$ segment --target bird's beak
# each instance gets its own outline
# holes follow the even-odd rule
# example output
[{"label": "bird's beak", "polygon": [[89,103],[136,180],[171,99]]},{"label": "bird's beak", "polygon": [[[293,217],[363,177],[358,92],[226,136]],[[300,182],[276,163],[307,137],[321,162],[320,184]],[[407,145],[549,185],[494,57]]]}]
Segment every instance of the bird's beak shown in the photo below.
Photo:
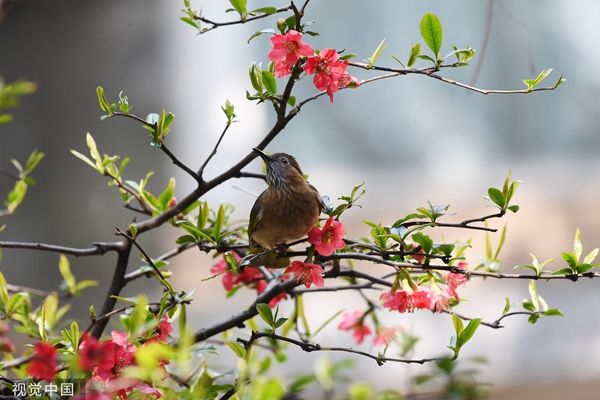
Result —
[{"label": "bird's beak", "polygon": [[273,160],[272,159],[272,158],[261,150],[257,148],[253,148],[252,150],[256,153],[267,163]]}]

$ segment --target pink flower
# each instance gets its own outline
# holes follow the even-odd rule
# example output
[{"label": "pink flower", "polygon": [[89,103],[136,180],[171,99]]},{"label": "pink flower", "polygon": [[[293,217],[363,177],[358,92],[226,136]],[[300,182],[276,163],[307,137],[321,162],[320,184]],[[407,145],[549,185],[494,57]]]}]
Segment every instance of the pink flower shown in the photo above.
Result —
[{"label": "pink flower", "polygon": [[450,293],[449,289],[444,290],[442,291],[438,289],[438,291],[430,290],[430,295],[432,303],[431,311],[440,313],[450,309],[450,301],[454,296]]},{"label": "pink flower", "polygon": [[57,351],[54,346],[47,342],[40,342],[35,345],[33,356],[27,368],[27,373],[35,379],[42,380],[52,381],[57,373]]},{"label": "pink flower", "polygon": [[323,268],[319,265],[298,261],[294,261],[285,271],[286,274],[289,273],[293,274],[295,279],[299,282],[304,283],[308,289],[313,283],[317,287],[324,287],[324,280],[322,276],[323,272]]},{"label": "pink flower", "polygon": [[[229,269],[229,267],[224,257],[211,267],[210,272],[214,274],[222,274],[222,283],[225,290],[230,291],[238,284],[247,284],[255,282],[263,277],[263,276],[259,269],[254,267],[246,267],[242,273],[235,273]],[[231,253],[238,262],[241,258],[237,253],[233,252]]]},{"label": "pink flower", "polygon": [[396,335],[398,328],[394,327],[382,327],[378,329],[378,330],[376,335],[373,340],[373,344],[376,346],[386,346],[393,340]]},{"label": "pink flower", "polygon": [[340,89],[349,86],[358,86],[358,81],[350,76],[347,71],[347,61],[343,60],[339,60],[339,56],[336,50],[331,48],[327,48],[320,51],[318,55],[308,57],[304,70],[309,75],[314,74],[313,83],[318,90],[325,90],[333,103],[333,94]]},{"label": "pink flower", "polygon": [[[457,300],[461,300],[460,299],[456,290],[459,286],[463,286],[467,282],[468,278],[466,275],[459,273],[453,273],[451,272],[446,275],[446,280],[450,294]],[[457,268],[464,270],[469,265],[465,262],[462,261],[458,263]]]},{"label": "pink flower", "polygon": [[169,335],[172,333],[173,329],[167,315],[165,314],[159,323],[157,329],[156,337],[160,340],[164,342],[168,340]]},{"label": "pink flower", "polygon": [[343,238],[345,231],[345,226],[339,221],[334,220],[331,216],[324,224],[322,229],[314,226],[308,234],[308,241],[315,246],[316,251],[323,256],[329,256],[337,249],[342,249],[345,245]]},{"label": "pink flower", "polygon": [[[280,301],[288,298],[288,294],[284,292],[277,294],[273,299],[269,301],[268,305],[272,308],[274,308]],[[257,294],[262,294],[265,290],[268,284],[266,280],[262,279],[256,282],[256,284],[255,289],[256,287]]]},{"label": "pink flower", "polygon": [[359,344],[363,342],[365,337],[371,334],[372,330],[368,326],[364,324],[364,317],[365,313],[361,310],[356,310],[351,312],[347,312],[342,315],[342,320],[338,326],[338,329],[343,330],[352,330],[356,343]]},{"label": "pink flower", "polygon": [[300,33],[294,30],[290,30],[285,34],[280,34],[274,35],[271,39],[273,46],[267,57],[275,64],[275,76],[279,78],[289,75],[293,66],[295,65],[300,58],[310,56],[314,54],[314,50],[309,44],[305,43],[301,40],[302,36]]},{"label": "pink flower", "polygon": [[383,306],[388,309],[397,311],[401,313],[408,312],[412,312],[416,309],[432,309],[433,306],[429,291],[421,289],[410,293],[404,290],[398,290],[394,293],[391,291],[383,293],[380,297],[383,303]]},{"label": "pink flower", "polygon": [[7,353],[13,353],[17,350],[13,342],[8,338],[6,338],[0,337],[0,353],[6,352]]}]

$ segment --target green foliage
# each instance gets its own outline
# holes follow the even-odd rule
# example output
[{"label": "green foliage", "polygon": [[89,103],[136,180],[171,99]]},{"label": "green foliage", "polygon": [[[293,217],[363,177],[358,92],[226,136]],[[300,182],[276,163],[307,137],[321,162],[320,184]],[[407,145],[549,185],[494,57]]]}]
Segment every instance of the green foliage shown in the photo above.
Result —
[{"label": "green foliage", "polygon": [[501,213],[505,213],[508,209],[509,210],[515,213],[520,209],[519,205],[513,204],[510,203],[515,193],[518,186],[522,181],[517,180],[513,180],[511,176],[511,171],[509,171],[505,179],[502,189],[492,187],[488,189],[488,198],[494,205],[498,207]]},{"label": "green foliage", "polygon": [[21,98],[24,96],[35,92],[38,86],[33,82],[20,80],[7,84],[0,77],[0,125],[7,123],[12,121],[13,115],[8,113],[4,113],[5,110],[18,108]]},{"label": "green foliage", "polygon": [[560,310],[553,308],[549,308],[545,300],[539,295],[536,284],[534,280],[529,280],[529,289],[530,299],[523,299],[522,303],[522,307],[527,311],[532,312],[528,319],[529,322],[533,324],[536,323],[539,318],[545,316],[564,316]]},{"label": "green foliage", "polygon": [[453,342],[448,348],[454,352],[453,359],[457,358],[461,349],[473,336],[480,325],[481,319],[478,318],[470,320],[466,327],[464,327],[462,319],[453,313],[452,316],[452,320],[454,327],[455,331],[455,335],[453,338]]},{"label": "green foliage", "polygon": [[385,39],[383,39],[376,48],[371,55],[368,60],[368,67],[372,67],[383,52],[386,49],[387,45],[385,42]]},{"label": "green foliage", "polygon": [[436,63],[438,62],[443,39],[443,29],[438,17],[434,14],[430,12],[424,14],[420,23],[420,29],[421,35],[426,44],[433,53]]},{"label": "green foliage", "polygon": [[59,260],[59,270],[63,278],[64,282],[69,294],[77,296],[81,294],[82,290],[83,290],[89,287],[97,286],[98,282],[91,280],[85,280],[78,282],[72,273],[70,268],[70,264],[68,258],[64,255],[61,254]]},{"label": "green foliage", "polygon": [[583,274],[593,269],[600,267],[600,263],[594,263],[595,260],[599,252],[599,248],[595,248],[591,251],[581,260],[581,258],[583,251],[583,247],[580,236],[581,236],[579,228],[577,229],[575,235],[573,246],[573,250],[570,252],[565,252],[561,254],[562,259],[567,263],[567,267],[566,267],[554,272],[555,275],[572,275]]},{"label": "green foliage", "polygon": [[[10,160],[16,169],[18,174],[15,178],[15,182],[12,189],[8,194],[5,203],[7,214],[11,214],[22,204],[29,186],[35,185],[36,181],[31,176],[31,174],[39,164],[44,157],[44,153],[34,150],[29,156],[23,168],[21,163],[14,159]],[[0,215],[2,215],[3,211],[0,211]]]}]

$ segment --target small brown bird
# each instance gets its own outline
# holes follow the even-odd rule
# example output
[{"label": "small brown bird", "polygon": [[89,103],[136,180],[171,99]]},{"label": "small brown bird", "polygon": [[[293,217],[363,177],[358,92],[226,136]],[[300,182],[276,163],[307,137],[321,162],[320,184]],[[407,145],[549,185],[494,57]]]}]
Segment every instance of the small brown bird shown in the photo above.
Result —
[{"label": "small brown bird", "polygon": [[248,230],[251,252],[256,252],[257,245],[263,248],[270,249],[302,237],[308,233],[318,220],[323,206],[319,193],[316,188],[308,183],[305,179],[298,163],[294,157],[285,153],[277,153],[269,155],[254,147],[254,151],[266,162],[266,175],[268,186],[258,197],[251,210]]}]

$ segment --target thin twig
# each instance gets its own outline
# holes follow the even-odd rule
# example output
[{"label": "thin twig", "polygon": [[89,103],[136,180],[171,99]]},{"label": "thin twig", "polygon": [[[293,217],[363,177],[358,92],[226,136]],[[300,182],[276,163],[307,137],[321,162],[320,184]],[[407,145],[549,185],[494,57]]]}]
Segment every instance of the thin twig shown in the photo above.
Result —
[{"label": "thin twig", "polygon": [[216,154],[219,147],[226,133],[230,127],[232,123],[233,122],[228,122],[223,130],[212,151],[202,164],[197,173],[197,174],[201,179],[203,176],[203,174],[206,167],[210,161]]},{"label": "thin twig", "polygon": [[238,338],[237,341],[249,347],[250,347],[253,342],[261,338],[268,338],[285,342],[296,345],[306,352],[322,351],[339,352],[343,352],[360,355],[375,360],[380,367],[387,362],[393,362],[411,364],[421,364],[438,361],[447,359],[442,357],[436,358],[408,359],[398,358],[392,358],[375,355],[363,351],[342,347],[329,347],[314,343],[308,343],[287,337],[271,333],[254,331],[248,341]]},{"label": "thin twig", "polygon": [[211,25],[211,27],[200,30],[199,33],[202,34],[212,30],[223,26],[227,26],[241,24],[245,24],[245,23],[268,17],[272,15],[285,12],[291,9],[292,5],[287,5],[289,6],[278,8],[274,13],[268,14],[262,14],[248,18],[244,19],[223,22],[219,22],[211,20],[200,15],[195,15],[194,18],[207,24]]},{"label": "thin twig", "polygon": [[477,61],[474,68],[472,77],[468,85],[474,86],[477,82],[486,53],[488,47],[492,24],[493,18],[493,0],[487,0],[487,15],[485,29],[482,44],[478,53]]},{"label": "thin twig", "polygon": [[[356,62],[349,62],[348,65],[359,68],[369,70],[376,70],[381,71],[394,72],[398,75],[407,75],[412,74],[425,76],[433,78],[443,82],[485,95],[492,94],[527,94],[539,91],[550,91],[555,90],[557,86],[535,88],[531,89],[500,90],[494,89],[484,89],[473,86],[448,78],[447,78],[435,73],[436,69],[430,68],[416,69],[396,68],[377,66],[369,66],[369,64]],[[446,67],[451,67],[454,65],[444,65],[439,68]]]}]

